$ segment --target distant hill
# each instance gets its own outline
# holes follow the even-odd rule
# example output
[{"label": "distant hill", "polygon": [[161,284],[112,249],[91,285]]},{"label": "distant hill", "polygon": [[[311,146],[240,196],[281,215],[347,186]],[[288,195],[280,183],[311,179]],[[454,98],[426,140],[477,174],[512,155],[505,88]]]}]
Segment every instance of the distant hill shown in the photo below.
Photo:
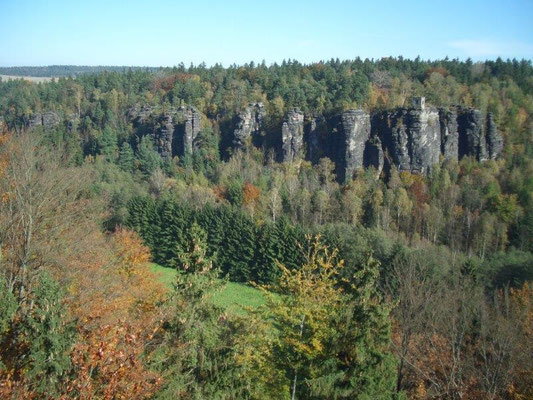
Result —
[{"label": "distant hill", "polygon": [[15,67],[0,67],[0,75],[20,76],[31,77],[63,77],[74,76],[91,73],[96,73],[104,71],[123,72],[129,69],[136,70],[142,70],[155,71],[160,69],[160,67],[149,67],[127,66],[86,66],[64,65],[53,65],[51,66],[47,66],[31,67],[27,66]]}]

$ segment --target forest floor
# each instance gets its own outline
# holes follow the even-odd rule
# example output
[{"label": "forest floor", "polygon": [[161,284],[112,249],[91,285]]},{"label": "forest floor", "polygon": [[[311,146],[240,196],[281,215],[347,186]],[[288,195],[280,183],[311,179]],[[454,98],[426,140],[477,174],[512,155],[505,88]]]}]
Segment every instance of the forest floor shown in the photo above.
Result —
[{"label": "forest floor", "polygon": [[[214,295],[213,299],[215,304],[226,309],[227,311],[239,314],[246,314],[245,308],[250,307],[255,308],[265,303],[265,298],[261,291],[255,288],[245,284],[233,282],[228,282],[224,289]],[[166,267],[153,263],[152,262],[151,268],[158,275],[161,282],[171,288],[177,273],[175,269]]]}]

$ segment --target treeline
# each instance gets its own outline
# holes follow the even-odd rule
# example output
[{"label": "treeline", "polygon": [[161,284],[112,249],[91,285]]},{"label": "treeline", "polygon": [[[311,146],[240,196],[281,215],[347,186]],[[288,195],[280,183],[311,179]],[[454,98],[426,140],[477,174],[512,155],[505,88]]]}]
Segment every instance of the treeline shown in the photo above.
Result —
[{"label": "treeline", "polygon": [[275,282],[280,272],[276,262],[280,262],[289,268],[295,269],[303,263],[305,251],[301,246],[305,245],[305,232],[293,226],[284,217],[273,223],[267,222],[258,227],[253,220],[239,209],[224,205],[216,208],[210,205],[196,210],[172,199],[155,202],[151,197],[140,198],[136,197],[129,202],[127,225],[138,232],[150,248],[155,261],[163,266],[176,267],[179,263],[179,255],[186,251],[190,239],[190,227],[196,224],[207,233],[208,255],[214,258],[214,265],[233,281],[271,283]]},{"label": "treeline", "polygon": [[[306,228],[298,224],[293,224],[284,215],[275,222],[254,220],[239,208],[228,205],[213,206],[209,204],[199,208],[194,208],[178,200],[166,198],[155,200],[149,196],[132,198],[128,204],[127,226],[138,232],[150,248],[154,261],[162,265],[175,268],[180,262],[181,255],[186,252],[194,234],[193,226],[197,226],[206,233],[206,253],[213,261],[213,265],[232,281],[241,282],[255,282],[263,284],[276,284],[280,274],[279,263],[292,270],[296,270],[304,263],[309,247],[307,235],[321,235],[323,243],[328,247],[338,249],[337,260],[344,260],[343,268],[339,273],[346,278],[361,269],[370,253],[381,264],[380,279],[383,284],[392,274],[391,266],[397,259],[411,250],[401,238],[388,235],[381,228],[366,228],[362,225],[336,222]],[[506,254],[502,252],[488,252],[487,256],[477,257],[454,254],[446,246],[443,251],[438,246],[426,245],[425,263],[439,265],[443,273],[459,269],[486,288],[492,290],[509,285],[519,287],[525,282],[533,279],[533,253],[514,250]],[[454,257],[453,268],[446,257]]]},{"label": "treeline", "polygon": [[84,74],[89,74],[100,73],[105,71],[112,72],[124,72],[128,70],[134,70],[143,69],[149,71],[155,71],[162,68],[148,67],[114,66],[86,66],[64,65],[53,65],[49,66],[27,66],[5,67],[0,67],[0,74],[3,75],[26,76],[35,77],[53,77],[57,78],[62,77],[75,77]]}]

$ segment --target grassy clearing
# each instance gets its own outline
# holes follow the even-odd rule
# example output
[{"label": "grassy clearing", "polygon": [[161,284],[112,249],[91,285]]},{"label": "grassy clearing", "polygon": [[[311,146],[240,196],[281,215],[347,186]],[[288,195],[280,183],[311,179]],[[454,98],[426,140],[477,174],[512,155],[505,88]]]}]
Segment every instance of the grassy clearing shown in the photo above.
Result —
[{"label": "grassy clearing", "polygon": [[[212,301],[217,305],[224,308],[230,312],[234,312],[238,314],[244,314],[245,312],[244,307],[252,307],[254,308],[264,304],[265,300],[264,295],[257,289],[241,283],[228,282],[225,288],[221,291],[215,294]],[[164,267],[154,263],[152,263],[151,268],[157,275],[161,282],[171,288],[177,273],[175,269]]]},{"label": "grassy clearing", "polygon": [[21,79],[35,83],[49,82],[50,81],[55,78],[49,77],[38,77],[24,76],[4,75],[0,75],[0,79],[1,77],[2,81],[17,80]]}]

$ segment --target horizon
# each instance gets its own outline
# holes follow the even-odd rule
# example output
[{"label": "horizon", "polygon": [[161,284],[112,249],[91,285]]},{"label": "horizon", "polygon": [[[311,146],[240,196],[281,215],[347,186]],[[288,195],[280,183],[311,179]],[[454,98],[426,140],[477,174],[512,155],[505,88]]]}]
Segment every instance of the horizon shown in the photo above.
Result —
[{"label": "horizon", "polygon": [[[172,65],[125,65],[103,64],[57,64],[35,65],[12,65],[0,66],[0,69],[17,68],[48,68],[53,67],[104,68],[109,67],[113,68],[160,69],[167,69],[180,68],[182,63],[186,69],[199,67],[204,63],[206,68],[211,68],[218,65],[225,68],[249,66],[253,62],[255,67],[262,64],[263,60],[259,62],[252,60],[251,61],[240,63],[223,64],[218,62],[211,64],[204,62],[186,64],[182,62]],[[494,61],[500,58],[503,62],[507,62],[515,60],[519,62],[525,61],[533,64],[533,58],[502,57],[498,57],[474,60],[470,57],[464,58],[457,57],[453,58],[448,57],[431,59],[425,59],[419,56],[415,57],[404,57],[400,55],[398,56],[387,56],[376,58],[365,58],[361,57],[347,58],[339,58],[323,59],[305,62],[295,59],[284,59],[280,61],[274,61],[269,63],[265,62],[267,68],[276,65],[280,65],[284,62],[297,62],[304,66],[330,62],[338,59],[340,62],[353,61],[359,58],[363,61],[367,60],[374,62],[386,59],[391,59],[398,60],[401,56],[404,60],[413,61],[417,58],[422,62],[426,62],[431,63],[443,61],[452,61],[456,60],[460,62],[467,62],[469,59],[474,64],[481,64]]]},{"label": "horizon", "polygon": [[291,59],[307,64],[333,59],[377,59],[401,56],[408,59],[437,60],[448,58],[477,62],[498,59],[533,60],[533,28],[530,22],[533,12],[533,3],[522,0],[509,4],[496,0],[485,2],[477,0],[464,4],[458,0],[449,1],[436,12],[434,5],[409,0],[399,3],[383,0],[376,4],[360,4],[344,0],[333,0],[327,3],[297,0],[288,4],[275,0],[266,7],[239,0],[219,4],[213,1],[203,0],[195,3],[158,0],[147,5],[141,1],[107,3],[101,0],[90,3],[72,3],[65,0],[52,0],[46,3],[6,0],[2,5],[0,20],[0,45],[4,50],[0,56],[0,67],[76,66],[173,67],[179,65],[219,64],[225,67],[253,62],[259,64],[264,60],[269,65]]}]

